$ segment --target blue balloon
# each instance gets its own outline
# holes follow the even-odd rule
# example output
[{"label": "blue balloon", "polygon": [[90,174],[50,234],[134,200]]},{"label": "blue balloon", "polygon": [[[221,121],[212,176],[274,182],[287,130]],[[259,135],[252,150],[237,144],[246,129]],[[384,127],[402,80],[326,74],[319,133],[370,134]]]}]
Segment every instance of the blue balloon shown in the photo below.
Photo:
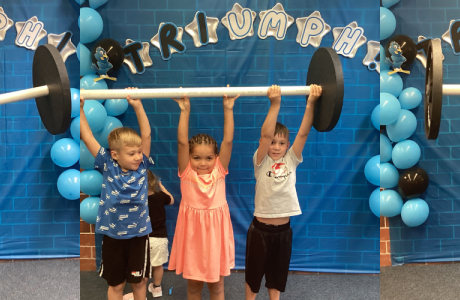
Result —
[{"label": "blue balloon", "polygon": [[103,22],[101,17],[99,13],[95,10],[91,8],[85,7],[80,9],[79,25],[80,27],[80,43],[89,43],[95,41],[101,34],[103,30]]},{"label": "blue balloon", "polygon": [[382,45],[380,45],[380,72],[385,71],[383,70],[388,70],[390,69],[390,65],[385,61],[386,54],[385,56],[385,51]]},{"label": "blue balloon", "polygon": [[401,1],[399,0],[382,0],[381,2],[383,7],[388,8]]},{"label": "blue balloon", "polygon": [[91,68],[92,64],[91,53],[89,49],[84,45],[79,43],[80,50],[80,54],[79,58],[80,62],[80,76],[84,76],[92,74],[95,74],[95,70]]},{"label": "blue balloon", "polygon": [[419,145],[415,142],[411,140],[407,140],[397,143],[392,151],[392,160],[394,165],[399,169],[407,169],[413,167],[419,160],[421,155],[421,151]]},{"label": "blue balloon", "polygon": [[91,8],[96,9],[106,3],[109,0],[89,0],[89,4]]},{"label": "blue balloon", "polygon": [[391,141],[385,136],[386,135],[380,134],[380,161],[381,163],[390,161],[392,157],[392,145]]},{"label": "blue balloon", "polygon": [[71,102],[72,100],[71,107],[71,117],[74,118],[80,115],[80,90],[78,89],[71,88]]},{"label": "blue balloon", "polygon": [[380,184],[380,155],[378,155],[373,157],[366,163],[364,172],[367,180],[374,185],[379,186]]},{"label": "blue balloon", "polygon": [[391,94],[387,93],[380,93],[380,125],[388,125],[396,121],[399,115],[401,110],[401,106],[397,98]]},{"label": "blue balloon", "polygon": [[86,170],[81,172],[80,187],[81,192],[87,195],[100,195],[101,193],[103,178],[100,172],[99,172],[95,170]]},{"label": "blue balloon", "polygon": [[85,1],[86,0],[74,0],[80,5],[82,5]]},{"label": "blue balloon", "polygon": [[57,184],[58,190],[61,195],[65,198],[69,200],[73,200],[80,199],[80,171],[73,169],[68,169],[61,174],[58,179]]},{"label": "blue balloon", "polygon": [[388,163],[381,163],[380,166],[380,187],[385,188],[392,188],[398,185],[399,175],[398,171],[392,164]]},{"label": "blue balloon", "polygon": [[402,108],[401,111],[395,123],[389,124],[386,128],[389,139],[394,142],[399,142],[404,140],[410,137],[415,132],[417,125],[417,121],[415,115],[411,112]]},{"label": "blue balloon", "polygon": [[89,151],[84,142],[82,141],[80,141],[80,168],[86,170],[90,170],[95,169],[94,167],[95,159]]},{"label": "blue balloon", "polygon": [[412,109],[418,107],[420,104],[422,99],[422,95],[420,91],[415,88],[411,87],[403,90],[399,96],[399,99],[401,106],[402,109]]},{"label": "blue balloon", "polygon": [[78,52],[76,52],[78,60],[80,61],[80,45],[82,44],[78,43],[76,51]]},{"label": "blue balloon", "polygon": [[380,131],[380,110],[381,112],[380,104],[376,106],[372,112],[371,117],[371,121],[373,125],[376,129]]},{"label": "blue balloon", "polygon": [[83,109],[87,119],[89,125],[93,133],[98,131],[102,129],[104,126],[107,117],[107,113],[103,105],[100,103],[96,101],[92,100],[86,100]]},{"label": "blue balloon", "polygon": [[123,114],[127,109],[129,105],[127,99],[107,99],[104,105],[106,109],[108,117],[109,116],[117,116]]},{"label": "blue balloon", "polygon": [[92,133],[101,146],[105,148],[108,148],[109,146],[107,138],[109,134],[113,129],[123,127],[123,124],[118,119],[114,117],[108,116],[103,127],[100,131]]},{"label": "blue balloon", "polygon": [[82,220],[89,224],[95,224],[97,220],[97,219],[99,204],[100,199],[97,197],[88,197],[81,202],[80,207],[80,216]]},{"label": "blue balloon", "polygon": [[79,149],[79,145],[72,139],[68,138],[64,138],[55,142],[51,149],[51,158],[55,164],[59,166],[64,168],[69,167],[75,164],[79,159],[80,153]]},{"label": "blue balloon", "polygon": [[370,196],[369,201],[369,205],[372,212],[378,217],[380,217],[380,187],[379,187],[375,189]]},{"label": "blue balloon", "polygon": [[70,128],[71,134],[74,140],[78,142],[80,141],[80,116],[77,116],[72,122]]},{"label": "blue balloon", "polygon": [[[396,20],[394,15],[391,11],[384,7],[380,7],[380,40],[382,40],[386,39],[392,35],[396,28]],[[384,55],[383,58],[385,57]]]},{"label": "blue balloon", "polygon": [[386,217],[393,217],[399,215],[403,206],[403,201],[401,197],[396,191],[392,190],[384,190],[380,192],[380,215]]},{"label": "blue balloon", "polygon": [[[101,78],[100,77],[94,74],[89,74],[80,79],[80,89],[91,90],[109,89],[108,88],[107,84],[104,80],[94,81],[94,79],[99,78]],[[100,99],[98,100],[94,100],[92,101],[96,101],[101,103],[105,101],[104,99]],[[84,99],[87,100],[91,100],[93,99]]]},{"label": "blue balloon", "polygon": [[389,76],[387,72],[381,72],[380,75],[380,93],[387,93],[391,94],[396,97],[400,97],[399,96],[402,91],[403,87],[403,82],[399,74],[396,73]]},{"label": "blue balloon", "polygon": [[403,205],[401,213],[401,217],[403,221],[407,226],[412,227],[418,226],[424,223],[427,219],[429,215],[429,207],[427,203],[422,199],[418,198],[413,199],[409,200]]}]

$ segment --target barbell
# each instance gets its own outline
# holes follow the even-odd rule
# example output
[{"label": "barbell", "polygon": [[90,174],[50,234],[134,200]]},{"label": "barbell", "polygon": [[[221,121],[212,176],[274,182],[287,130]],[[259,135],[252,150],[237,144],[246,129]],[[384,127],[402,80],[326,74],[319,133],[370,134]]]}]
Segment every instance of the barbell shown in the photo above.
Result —
[{"label": "barbell", "polygon": [[[3,104],[35,98],[42,122],[51,134],[57,134],[65,132],[70,125],[71,115],[71,100],[70,85],[64,63],[56,48],[50,45],[43,45],[38,47],[34,57],[33,68],[33,78],[34,88],[26,90],[0,95],[0,105]],[[322,95],[315,106],[315,115],[313,125],[317,131],[324,132],[332,130],[339,120],[343,105],[344,85],[342,66],[337,53],[331,48],[319,48],[312,56],[307,75],[306,86],[287,86],[281,87],[281,95],[287,96],[292,95],[309,95],[311,83],[322,87]],[[81,97],[85,99],[120,99],[125,98],[129,95],[134,99],[157,98],[176,98],[181,97],[185,94],[189,97],[220,97],[225,94],[230,97],[240,94],[242,96],[266,96],[269,86],[265,87],[221,87],[199,88],[182,88],[145,89],[129,90],[122,89],[104,90],[87,90],[81,91]]]},{"label": "barbell", "polygon": [[442,104],[442,99],[443,95],[460,95],[460,84],[443,84],[443,58],[441,42],[440,40],[432,39],[429,43],[427,53],[427,59],[425,81],[425,134],[428,139],[437,139],[439,132],[441,120]]}]

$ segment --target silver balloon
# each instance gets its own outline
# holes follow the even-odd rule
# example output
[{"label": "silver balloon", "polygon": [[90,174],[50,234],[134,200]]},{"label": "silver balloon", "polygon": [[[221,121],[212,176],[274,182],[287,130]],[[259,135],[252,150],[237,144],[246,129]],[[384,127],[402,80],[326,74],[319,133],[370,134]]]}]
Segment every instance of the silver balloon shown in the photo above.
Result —
[{"label": "silver balloon", "polygon": [[[365,42],[366,44],[367,39],[363,34],[365,29],[358,27],[357,21],[353,21],[353,22],[349,24],[345,27],[335,27],[333,30],[334,42],[332,47],[337,53],[342,55],[346,57],[353,58],[355,55],[359,47],[361,47]],[[352,49],[347,53],[344,53],[344,50],[348,48],[343,46],[339,49],[336,49],[337,44],[342,36],[344,30],[348,29],[349,28],[353,33],[356,31],[361,31],[361,32],[357,41],[354,45]]]},{"label": "silver balloon", "polygon": [[455,55],[460,55],[460,53],[456,53],[452,43],[451,36],[451,30],[453,23],[460,22],[460,20],[451,20],[450,23],[449,28],[442,36],[442,40],[443,40],[449,44],[452,48]]},{"label": "silver balloon", "polygon": [[223,26],[228,29],[231,40],[239,39],[243,39],[247,37],[253,36],[254,32],[253,28],[253,24],[258,14],[248,8],[243,8],[239,3],[235,3],[231,11],[228,11],[225,16],[221,21]]},{"label": "silver balloon", "polygon": [[[260,39],[264,39],[270,36],[274,37],[278,40],[283,40],[285,37],[287,29],[294,23],[294,18],[286,13],[282,4],[278,3],[271,9],[259,12],[260,21],[258,35]],[[284,20],[280,17],[280,13],[286,16]],[[267,22],[266,24],[266,19],[275,20],[274,22]],[[276,24],[276,27],[271,27],[270,24]],[[284,22],[282,21],[287,20]]]},{"label": "silver balloon", "polygon": [[[314,11],[310,16],[302,18],[296,18],[296,24],[298,28],[298,33],[296,38],[296,42],[300,44],[303,47],[307,47],[309,44],[316,48],[320,46],[322,39],[331,29],[330,25],[326,24],[322,18],[319,11]],[[313,18],[320,21],[322,24],[322,29],[314,35],[310,35],[306,37],[304,34],[307,28],[305,28],[307,23],[310,18]],[[320,27],[315,24],[318,28]],[[305,37],[307,39],[305,42]]]},{"label": "silver balloon", "polygon": [[[164,23],[163,21],[159,26],[158,32],[157,33],[150,41],[151,43],[161,51],[161,47],[159,41],[159,36],[160,30]],[[177,32],[177,36],[176,40],[182,43],[183,32],[183,28],[181,27],[177,27],[178,31]],[[180,53],[174,48],[170,48],[171,54],[171,55],[174,53]]]},{"label": "silver balloon", "polygon": [[0,9],[0,41],[3,41],[5,37],[7,30],[12,27],[14,23],[12,19],[9,19],[7,15],[4,12],[3,8],[1,6]]},{"label": "silver balloon", "polygon": [[[202,44],[200,39],[200,35],[199,28],[197,21],[197,16],[200,11],[198,11],[195,15],[195,16],[192,22],[185,27],[185,31],[193,38],[194,44],[197,48],[208,44]],[[219,24],[219,19],[217,18],[207,17],[206,15],[206,20],[208,35],[208,43],[217,43],[218,39],[216,31]]]},{"label": "silver balloon", "polygon": [[372,71],[376,70],[379,74],[380,72],[380,61],[376,61],[375,59],[378,54],[379,54],[380,50],[380,42],[376,41],[370,41],[368,42],[367,43],[367,54],[363,60],[363,64],[368,67],[368,69]]},{"label": "silver balloon", "polygon": [[[421,62],[423,67],[426,68],[427,60],[427,58],[423,48],[422,49],[418,49],[420,47],[417,47],[417,52],[416,59],[420,61]],[[426,40],[430,40],[432,38],[427,38],[423,36],[419,36],[418,39],[417,45],[421,42],[422,42]],[[442,57],[442,60],[444,60],[444,54]],[[438,37],[437,39],[433,39],[436,40],[440,40]]]},{"label": "silver balloon", "polygon": [[69,31],[68,31],[59,35],[55,34],[49,34],[48,37],[48,44],[50,44],[54,46],[59,49],[58,47],[64,37],[67,33],[70,33],[70,36],[67,42],[64,47],[60,50],[61,58],[62,56],[64,63],[68,57],[73,54],[76,53],[76,48],[74,44],[72,43],[71,38],[74,35]]},{"label": "silver balloon", "polygon": [[[149,55],[149,50],[150,44],[147,42],[142,42],[143,47],[139,52],[140,57],[144,65],[144,68],[149,67],[153,65],[153,63]],[[131,55],[129,55],[125,57],[123,62],[128,65],[129,68],[133,75],[138,73]],[[128,39],[127,39],[125,43],[125,46],[130,44],[134,42],[134,40]]]},{"label": "silver balloon", "polygon": [[[45,25],[41,22],[37,20],[39,19],[35,16],[26,21],[27,22],[16,22],[15,27],[17,31],[17,36],[15,42],[16,46],[24,47],[31,50],[35,50],[37,48],[40,41],[43,38],[47,35],[47,31],[43,29]],[[20,38],[26,24],[31,24],[32,25],[25,28],[32,28],[35,30],[39,30],[39,31],[36,35],[35,39],[25,39],[21,41],[19,41],[19,37]],[[23,43],[26,42],[26,44]]]}]

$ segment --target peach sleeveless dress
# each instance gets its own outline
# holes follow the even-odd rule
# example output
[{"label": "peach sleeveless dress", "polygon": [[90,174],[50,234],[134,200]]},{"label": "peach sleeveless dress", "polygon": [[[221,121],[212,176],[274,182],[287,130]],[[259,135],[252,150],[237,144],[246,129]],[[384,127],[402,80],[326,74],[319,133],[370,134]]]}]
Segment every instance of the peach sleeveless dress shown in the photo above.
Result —
[{"label": "peach sleeveless dress", "polygon": [[230,269],[235,267],[235,251],[233,231],[229,210],[225,194],[225,177],[228,173],[223,167],[218,157],[214,168],[210,174],[198,175],[191,167],[190,162],[180,177],[182,198],[179,210],[174,238],[170,257],[169,270],[176,270],[176,274],[183,274],[183,278],[207,282],[216,282],[220,280],[220,276],[230,276]]}]

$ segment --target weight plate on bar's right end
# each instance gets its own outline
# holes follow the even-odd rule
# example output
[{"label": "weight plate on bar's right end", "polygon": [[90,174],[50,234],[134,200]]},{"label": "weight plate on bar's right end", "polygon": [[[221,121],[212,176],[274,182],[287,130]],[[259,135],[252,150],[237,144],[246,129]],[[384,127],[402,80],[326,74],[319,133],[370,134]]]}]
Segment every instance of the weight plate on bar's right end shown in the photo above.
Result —
[{"label": "weight plate on bar's right end", "polygon": [[322,95],[315,105],[313,125],[317,131],[322,132],[331,131],[336,125],[339,120],[342,111],[344,92],[344,82],[342,66],[337,53],[332,48],[324,47],[315,51],[311,59],[307,75],[307,86],[314,84],[318,85],[322,87]]},{"label": "weight plate on bar's right end", "polygon": [[437,139],[439,132],[441,120],[443,89],[443,71],[442,60],[443,56],[442,52],[441,41],[432,39],[429,44],[427,53],[426,54],[427,58],[425,84],[425,117],[424,121],[425,125],[425,134],[428,139]]},{"label": "weight plate on bar's right end", "polygon": [[33,87],[48,86],[50,95],[36,98],[36,104],[42,121],[45,127],[51,134],[55,135],[63,133],[67,131],[70,125],[71,119],[71,93],[69,80],[65,64],[58,50],[53,45],[45,44],[37,48],[34,55],[32,72],[33,74]]}]

